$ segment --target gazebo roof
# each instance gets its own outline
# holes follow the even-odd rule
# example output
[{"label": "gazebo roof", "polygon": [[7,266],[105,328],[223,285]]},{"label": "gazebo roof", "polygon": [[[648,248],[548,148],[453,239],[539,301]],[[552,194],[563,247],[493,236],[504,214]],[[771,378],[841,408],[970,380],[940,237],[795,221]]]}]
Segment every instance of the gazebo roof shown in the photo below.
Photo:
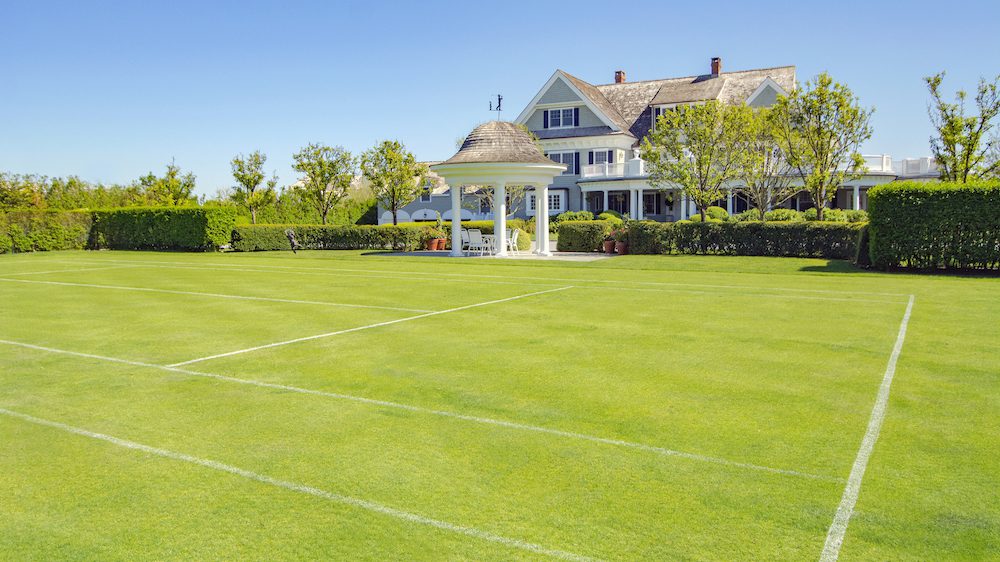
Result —
[{"label": "gazebo roof", "polygon": [[528,133],[519,126],[513,123],[500,121],[491,121],[476,127],[466,138],[460,150],[443,164],[500,163],[553,164],[552,160],[544,156]]}]

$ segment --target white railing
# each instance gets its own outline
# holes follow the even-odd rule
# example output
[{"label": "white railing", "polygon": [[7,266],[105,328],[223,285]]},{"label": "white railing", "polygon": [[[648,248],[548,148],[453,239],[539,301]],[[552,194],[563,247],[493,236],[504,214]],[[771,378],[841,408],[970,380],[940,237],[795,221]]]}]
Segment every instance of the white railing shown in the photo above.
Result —
[{"label": "white railing", "polygon": [[864,162],[869,172],[892,172],[892,163],[891,156],[884,154],[880,155],[863,155]]},{"label": "white railing", "polygon": [[901,177],[908,177],[926,175],[932,175],[938,173],[938,167],[936,161],[931,157],[922,157],[920,158],[913,158],[898,160],[893,163],[893,171]]},{"label": "white railing", "polygon": [[624,163],[604,163],[602,164],[587,165],[581,167],[581,178],[607,177],[625,177],[625,171]]}]

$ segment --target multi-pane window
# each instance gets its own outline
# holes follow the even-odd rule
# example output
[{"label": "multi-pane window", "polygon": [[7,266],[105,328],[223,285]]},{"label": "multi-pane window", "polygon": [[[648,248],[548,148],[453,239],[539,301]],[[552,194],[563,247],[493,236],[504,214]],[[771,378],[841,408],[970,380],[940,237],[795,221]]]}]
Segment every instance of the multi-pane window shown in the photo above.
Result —
[{"label": "multi-pane window", "polygon": [[608,152],[604,150],[594,151],[593,162],[596,165],[600,164],[604,164],[608,162]]},{"label": "multi-pane window", "polygon": [[430,202],[432,198],[432,186],[429,180],[424,184],[420,197],[420,202]]},{"label": "multi-pane window", "polygon": [[571,152],[555,152],[547,154],[553,162],[567,165],[566,171],[561,172],[565,175],[573,175],[575,172],[574,168],[575,160],[575,153]]},{"label": "multi-pane window", "polygon": [[549,207],[550,212],[562,212],[562,195],[561,191],[556,193],[549,193],[548,197]]},{"label": "multi-pane window", "polygon": [[549,111],[549,128],[557,128],[574,127],[574,112],[573,108],[565,108],[563,109],[555,109]]}]

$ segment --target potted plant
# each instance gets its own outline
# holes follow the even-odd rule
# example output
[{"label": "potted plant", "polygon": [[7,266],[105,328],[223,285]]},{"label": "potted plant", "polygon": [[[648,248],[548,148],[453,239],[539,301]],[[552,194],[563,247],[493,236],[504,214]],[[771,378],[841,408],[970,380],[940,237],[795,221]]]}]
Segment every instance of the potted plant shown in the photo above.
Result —
[{"label": "potted plant", "polygon": [[439,244],[444,240],[444,232],[432,227],[425,230],[422,237],[426,250],[433,251],[439,249]]},{"label": "potted plant", "polygon": [[628,255],[628,230],[625,228],[620,228],[613,233],[615,241],[615,252],[620,255]]},{"label": "potted plant", "polygon": [[605,254],[613,254],[615,250],[615,245],[616,243],[613,232],[608,234],[604,237],[603,246],[603,250]]}]

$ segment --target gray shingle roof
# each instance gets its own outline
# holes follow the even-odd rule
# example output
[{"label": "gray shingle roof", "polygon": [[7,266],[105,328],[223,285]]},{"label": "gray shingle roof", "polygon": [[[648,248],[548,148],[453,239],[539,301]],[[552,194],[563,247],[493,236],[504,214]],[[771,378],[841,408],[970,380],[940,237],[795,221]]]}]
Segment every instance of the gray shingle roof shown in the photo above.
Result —
[{"label": "gray shingle roof", "polygon": [[442,164],[477,163],[515,163],[552,164],[551,160],[544,155],[527,132],[518,125],[509,122],[491,121],[476,127],[466,138],[460,150]]}]

